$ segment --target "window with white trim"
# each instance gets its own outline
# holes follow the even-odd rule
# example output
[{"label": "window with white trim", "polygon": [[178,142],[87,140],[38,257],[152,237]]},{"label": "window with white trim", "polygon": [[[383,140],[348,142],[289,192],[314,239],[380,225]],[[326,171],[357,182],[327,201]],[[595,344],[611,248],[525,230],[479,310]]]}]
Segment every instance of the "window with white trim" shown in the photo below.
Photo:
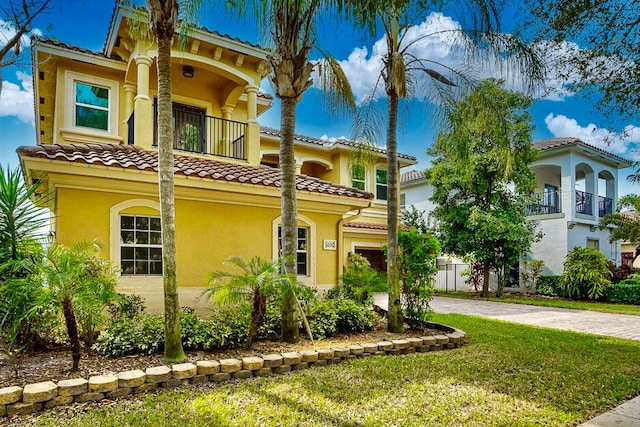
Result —
[{"label": "window with white trim", "polygon": [[381,200],[387,200],[387,171],[380,169],[376,169],[376,199]]},{"label": "window with white trim", "polygon": [[66,82],[65,89],[65,120],[63,132],[80,132],[84,134],[92,134],[103,137],[107,134],[118,135],[119,118],[118,110],[119,100],[119,83],[116,81],[90,75],[67,71],[65,75]]},{"label": "window with white trim", "polygon": [[162,254],[161,225],[159,217],[136,215],[120,215],[120,259],[122,275],[162,275]]},{"label": "window with white trim", "polygon": [[365,191],[366,170],[364,166],[354,165],[351,172],[352,183],[352,187]]},{"label": "window with white trim", "polygon": [[110,92],[109,88],[78,81],[74,81],[74,122],[75,126],[84,127],[101,130],[109,131]]},{"label": "window with white trim", "polygon": [[401,193],[400,196],[400,209],[405,209],[406,207],[406,195],[405,193]]},{"label": "window with white trim", "polygon": [[[298,227],[297,232],[296,263],[297,276],[309,276],[309,229],[305,227]],[[282,255],[282,227],[278,226],[278,253]]]}]

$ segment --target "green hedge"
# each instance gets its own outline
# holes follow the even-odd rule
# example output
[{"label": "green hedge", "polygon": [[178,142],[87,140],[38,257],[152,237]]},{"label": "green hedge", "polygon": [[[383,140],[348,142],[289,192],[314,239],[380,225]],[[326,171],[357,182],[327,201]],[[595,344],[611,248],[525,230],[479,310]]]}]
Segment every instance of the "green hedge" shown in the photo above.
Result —
[{"label": "green hedge", "polygon": [[609,285],[605,290],[605,296],[606,300],[612,303],[623,303],[640,305],[640,283],[619,283]]},{"label": "green hedge", "polygon": [[553,297],[564,297],[564,292],[561,283],[561,275],[546,275],[540,277],[536,287],[536,294],[548,296]]}]

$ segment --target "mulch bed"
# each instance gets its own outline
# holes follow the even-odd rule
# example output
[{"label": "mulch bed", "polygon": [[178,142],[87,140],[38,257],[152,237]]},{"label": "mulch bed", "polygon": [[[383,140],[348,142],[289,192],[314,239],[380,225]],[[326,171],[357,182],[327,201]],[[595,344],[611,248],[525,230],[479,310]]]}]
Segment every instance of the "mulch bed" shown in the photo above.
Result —
[{"label": "mulch bed", "polygon": [[[83,348],[81,358],[79,371],[71,372],[71,352],[69,346],[59,344],[45,350],[29,351],[24,354],[16,375],[10,362],[5,355],[0,355],[0,387],[18,386],[50,380],[56,382],[63,379],[80,378],[89,378],[90,376],[114,373],[135,369],[144,370],[148,367],[166,365],[162,353],[132,355],[114,358],[106,358],[87,348]],[[384,324],[374,331],[364,333],[343,335],[312,342],[306,337],[296,344],[268,341],[256,342],[251,350],[240,348],[208,352],[202,351],[187,353],[188,361],[193,362],[200,360],[215,360],[229,358],[237,358],[310,349],[316,349],[366,343],[373,343],[405,337],[432,335],[440,333],[436,330],[416,331],[408,331],[404,334],[394,334],[384,331]]]}]

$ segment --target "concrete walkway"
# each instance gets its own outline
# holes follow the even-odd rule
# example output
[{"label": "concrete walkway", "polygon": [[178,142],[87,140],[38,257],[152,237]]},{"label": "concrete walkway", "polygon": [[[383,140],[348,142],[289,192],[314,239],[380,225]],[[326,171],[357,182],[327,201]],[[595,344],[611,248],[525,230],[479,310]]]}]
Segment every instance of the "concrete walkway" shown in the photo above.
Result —
[{"label": "concrete walkway", "polygon": [[[436,313],[449,314],[464,314],[508,321],[524,324],[628,339],[640,341],[640,316],[612,314],[588,311],[534,306],[528,305],[469,300],[435,296],[430,305]],[[586,427],[640,427],[640,397],[637,397],[583,424]],[[374,295],[374,303],[387,310],[387,294],[379,293]]]}]

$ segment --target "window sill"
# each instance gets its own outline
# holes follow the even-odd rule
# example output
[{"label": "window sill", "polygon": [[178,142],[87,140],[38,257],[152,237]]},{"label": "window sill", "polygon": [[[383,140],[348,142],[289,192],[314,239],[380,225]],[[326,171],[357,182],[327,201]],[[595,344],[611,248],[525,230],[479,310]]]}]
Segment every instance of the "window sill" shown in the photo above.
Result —
[{"label": "window sill", "polygon": [[64,141],[68,143],[81,143],[85,144],[90,143],[99,143],[122,144],[124,140],[123,138],[104,131],[94,130],[86,128],[78,128],[75,127],[71,128],[61,128],[60,133]]}]

